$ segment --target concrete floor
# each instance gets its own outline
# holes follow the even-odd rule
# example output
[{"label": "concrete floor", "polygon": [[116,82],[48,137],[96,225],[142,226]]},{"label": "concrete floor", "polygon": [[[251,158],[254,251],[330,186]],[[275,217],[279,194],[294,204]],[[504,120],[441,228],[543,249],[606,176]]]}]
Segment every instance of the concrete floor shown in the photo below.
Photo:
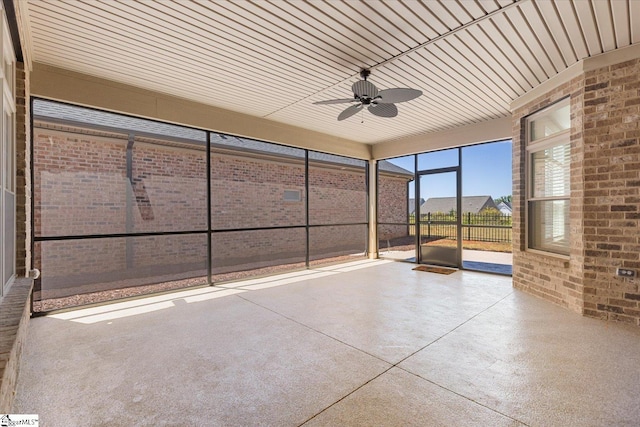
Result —
[{"label": "concrete floor", "polygon": [[238,283],[230,287],[197,289],[33,319],[25,349],[13,413],[39,413],[41,426],[164,425],[223,426],[476,426],[637,426],[640,419],[640,329],[586,318],[514,290],[508,277],[465,271],[447,275],[413,271],[414,265],[390,261],[363,261]]}]

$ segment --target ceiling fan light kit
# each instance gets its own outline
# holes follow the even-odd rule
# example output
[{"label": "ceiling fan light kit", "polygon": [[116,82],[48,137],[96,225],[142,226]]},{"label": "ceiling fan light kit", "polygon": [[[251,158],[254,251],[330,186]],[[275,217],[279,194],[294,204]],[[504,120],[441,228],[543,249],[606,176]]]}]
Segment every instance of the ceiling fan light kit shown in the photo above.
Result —
[{"label": "ceiling fan light kit", "polygon": [[337,99],[314,102],[315,105],[324,105],[346,103],[357,103],[348,107],[338,115],[338,121],[344,120],[354,115],[367,106],[367,110],[376,116],[390,118],[398,115],[398,110],[395,104],[412,100],[422,95],[422,91],[416,89],[404,88],[395,88],[380,90],[373,84],[367,80],[371,70],[363,69],[359,72],[362,79],[352,84],[353,98]]}]

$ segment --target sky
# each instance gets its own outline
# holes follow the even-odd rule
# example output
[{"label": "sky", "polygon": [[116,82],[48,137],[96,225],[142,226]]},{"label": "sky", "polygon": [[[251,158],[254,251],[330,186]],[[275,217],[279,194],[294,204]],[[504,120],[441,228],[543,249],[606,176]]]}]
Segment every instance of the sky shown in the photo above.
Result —
[{"label": "sky", "polygon": [[[511,140],[471,146],[462,148],[462,186],[463,196],[491,195],[494,199],[512,194],[512,144]],[[421,197],[425,199],[432,197],[450,197],[455,196],[455,173],[444,173],[435,175],[429,175],[421,177]],[[418,155],[418,170],[425,170],[453,166],[457,166],[458,160],[457,149],[435,152]],[[408,156],[387,160],[410,171],[414,171],[414,156]],[[415,189],[412,182],[410,186],[411,198],[413,198]]]}]

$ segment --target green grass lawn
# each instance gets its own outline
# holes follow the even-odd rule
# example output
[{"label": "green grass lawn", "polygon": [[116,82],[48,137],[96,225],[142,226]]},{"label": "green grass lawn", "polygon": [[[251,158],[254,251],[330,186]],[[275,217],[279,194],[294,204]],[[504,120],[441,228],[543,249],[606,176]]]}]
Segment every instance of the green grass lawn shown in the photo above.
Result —
[{"label": "green grass lawn", "polygon": [[[503,242],[487,242],[468,240],[463,240],[463,249],[510,253],[512,252],[512,244]],[[426,245],[435,246],[456,247],[456,241],[448,239],[439,239],[426,243]]]}]

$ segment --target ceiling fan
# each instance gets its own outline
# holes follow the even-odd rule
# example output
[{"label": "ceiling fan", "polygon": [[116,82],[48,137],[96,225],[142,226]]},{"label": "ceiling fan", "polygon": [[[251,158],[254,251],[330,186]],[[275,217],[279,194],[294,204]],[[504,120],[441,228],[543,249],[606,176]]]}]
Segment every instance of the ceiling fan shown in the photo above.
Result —
[{"label": "ceiling fan", "polygon": [[327,100],[323,101],[314,102],[313,105],[321,105],[347,103],[357,103],[348,107],[338,115],[338,121],[344,120],[352,116],[367,106],[368,111],[377,116],[382,117],[394,117],[398,115],[398,110],[395,104],[412,100],[422,95],[422,91],[408,88],[395,88],[379,90],[371,83],[367,81],[367,77],[371,74],[369,69],[363,69],[359,72],[362,79],[352,84],[353,98]]}]

